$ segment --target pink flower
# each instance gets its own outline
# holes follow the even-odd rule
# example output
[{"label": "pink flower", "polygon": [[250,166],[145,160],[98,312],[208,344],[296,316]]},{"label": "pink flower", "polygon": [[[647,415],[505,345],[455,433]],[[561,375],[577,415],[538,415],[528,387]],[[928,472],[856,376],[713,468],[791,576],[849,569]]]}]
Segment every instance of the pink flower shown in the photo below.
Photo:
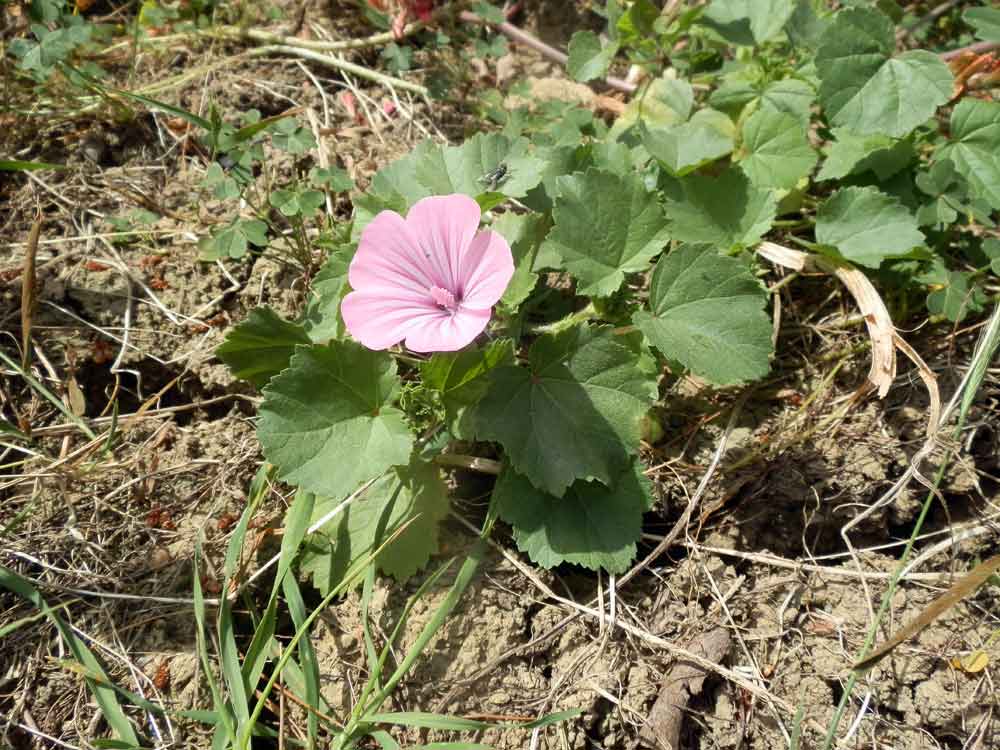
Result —
[{"label": "pink flower", "polygon": [[481,212],[477,202],[466,195],[455,194],[421,199],[410,210],[405,219],[393,211],[381,211],[363,231],[359,247],[351,263],[348,278],[353,291],[345,297],[340,308],[347,328],[353,337],[369,349],[383,350],[405,339],[406,347],[417,352],[450,351],[461,349],[482,332],[491,318],[491,307],[500,299],[514,272],[513,256],[506,240],[494,231],[478,231]]}]

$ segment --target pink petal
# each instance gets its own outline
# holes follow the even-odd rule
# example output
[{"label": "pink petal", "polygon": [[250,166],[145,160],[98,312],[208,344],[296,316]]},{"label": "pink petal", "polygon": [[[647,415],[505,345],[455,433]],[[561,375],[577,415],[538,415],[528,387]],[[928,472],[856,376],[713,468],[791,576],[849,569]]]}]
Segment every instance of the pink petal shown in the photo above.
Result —
[{"label": "pink petal", "polygon": [[406,347],[416,352],[455,351],[462,348],[473,341],[485,328],[491,317],[491,310],[477,310],[461,309],[453,314],[425,315],[421,317],[419,324],[410,329],[406,337]]},{"label": "pink petal", "polygon": [[511,249],[504,236],[492,231],[482,231],[476,235],[461,261],[462,297],[462,306],[474,309],[489,309],[501,298],[515,270]]},{"label": "pink petal", "polygon": [[394,211],[381,211],[363,230],[358,249],[350,264],[348,277],[351,287],[356,290],[366,289],[376,286],[392,286],[426,294],[432,286],[448,287],[445,277],[439,277],[430,259],[404,219]]},{"label": "pink petal", "polygon": [[392,291],[377,287],[373,290],[354,291],[346,295],[342,301],[340,309],[347,329],[353,338],[368,348],[375,350],[384,350],[403,340],[414,326],[419,325],[423,316],[429,313],[440,315],[446,314],[428,299],[422,304],[419,300],[387,296]]},{"label": "pink petal", "polygon": [[406,222],[439,278],[447,282],[438,285],[456,292],[463,286],[460,271],[463,262],[462,257],[473,240],[479,225],[481,210],[475,200],[463,194],[453,194],[445,196],[435,196],[422,199],[416,202],[407,215]]}]

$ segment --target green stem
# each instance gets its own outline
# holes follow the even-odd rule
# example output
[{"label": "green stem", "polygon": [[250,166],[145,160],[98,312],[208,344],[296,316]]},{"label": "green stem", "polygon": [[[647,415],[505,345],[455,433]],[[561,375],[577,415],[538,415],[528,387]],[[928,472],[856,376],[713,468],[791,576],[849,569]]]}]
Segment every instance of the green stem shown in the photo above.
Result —
[{"label": "green stem", "polygon": [[581,323],[586,321],[598,315],[592,302],[587,304],[584,308],[552,323],[536,326],[529,328],[529,333],[540,334],[557,334],[570,329]]}]

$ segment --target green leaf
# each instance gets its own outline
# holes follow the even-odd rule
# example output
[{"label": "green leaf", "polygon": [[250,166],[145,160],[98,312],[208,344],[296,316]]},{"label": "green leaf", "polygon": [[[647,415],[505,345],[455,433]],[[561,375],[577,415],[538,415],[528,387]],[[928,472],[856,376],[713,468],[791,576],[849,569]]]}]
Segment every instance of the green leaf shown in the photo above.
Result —
[{"label": "green leaf", "polygon": [[744,122],[742,133],[743,144],[746,154],[740,161],[740,166],[755,186],[790,189],[815,166],[818,156],[810,144],[806,133],[797,119],[790,115],[767,109],[760,109]]},{"label": "green leaf", "polygon": [[987,201],[993,209],[1000,209],[1000,102],[987,101],[965,98],[957,104],[951,116],[951,141],[935,154],[935,160],[949,159],[954,163],[957,170],[969,182],[972,197]]},{"label": "green leaf", "polygon": [[321,187],[335,193],[348,191],[354,189],[354,182],[345,170],[337,167],[324,168],[314,167],[309,171],[309,181],[316,187]]},{"label": "green leaf", "polygon": [[262,221],[254,219],[236,219],[231,224],[199,242],[200,259],[204,261],[212,261],[224,258],[232,258],[237,259],[245,255],[250,244],[260,247],[267,246],[267,225]]},{"label": "green leaf", "polygon": [[324,342],[331,339],[343,338],[346,330],[339,312],[342,299],[350,290],[348,279],[349,266],[357,247],[355,244],[341,244],[332,248],[323,266],[313,279],[301,323],[312,342]]},{"label": "green leaf", "polygon": [[654,80],[646,90],[644,95],[633,97],[626,106],[624,112],[617,118],[608,135],[608,140],[614,141],[640,121],[651,127],[665,127],[684,122],[689,118],[694,102],[694,92],[689,82],[665,76]]},{"label": "green leaf", "polygon": [[610,488],[595,482],[577,481],[570,486],[562,497],[555,497],[536,488],[525,478],[508,467],[500,476],[494,489],[494,500],[498,505],[500,517],[511,525],[518,548],[529,556],[534,563],[546,568],[569,562],[594,570],[602,569],[617,574],[625,571],[636,554],[636,543],[641,535],[643,513],[652,506],[652,484],[642,475],[640,462],[635,461],[614,478]]},{"label": "green leaf", "polygon": [[849,187],[838,191],[820,206],[816,219],[816,241],[822,244],[835,247],[842,256],[855,263],[876,268],[887,258],[905,256],[926,240],[919,230],[916,219],[899,200],[870,187]]},{"label": "green leaf", "polygon": [[311,343],[302,326],[285,320],[269,307],[263,306],[252,309],[247,318],[228,333],[224,341],[215,351],[216,356],[228,366],[236,378],[248,380],[258,387],[263,387],[274,376],[287,367],[297,345]]},{"label": "green leaf", "polygon": [[[314,584],[324,596],[339,584],[348,570],[372,552],[380,519],[387,513],[382,540],[387,539],[405,524],[410,525],[377,556],[376,563],[381,570],[401,581],[411,576],[425,565],[438,548],[438,526],[449,510],[447,489],[436,466],[429,463],[414,461],[411,465],[399,467],[380,478],[309,538],[302,556],[301,571],[312,577]],[[343,497],[335,499],[317,499],[312,522],[317,523],[339,505]]]},{"label": "green leaf", "polygon": [[[511,140],[497,133],[486,134],[480,133],[467,140],[460,146],[428,149],[422,153],[415,170],[417,180],[432,194],[462,193],[475,197],[484,192],[499,192],[508,197],[521,198],[541,181],[544,164],[540,158],[528,152],[529,142],[525,137]],[[502,164],[506,165],[506,175],[503,181],[491,187],[484,177]]]},{"label": "green leaf", "polygon": [[602,47],[601,39],[593,32],[588,30],[574,32],[569,44],[567,69],[573,79],[582,82],[604,77],[607,73],[608,69],[618,50],[617,43],[612,42]]},{"label": "green leaf", "polygon": [[317,190],[308,190],[297,186],[290,189],[278,189],[272,192],[269,197],[269,204],[279,210],[281,214],[287,217],[300,216],[306,218],[312,215],[326,201],[323,193]]},{"label": "green leaf", "polygon": [[982,246],[982,250],[990,262],[990,270],[995,274],[1000,276],[1000,239],[996,238],[991,238],[984,241]]},{"label": "green leaf", "polygon": [[838,179],[854,174],[859,174],[869,171],[874,172],[880,181],[886,180],[906,166],[915,158],[915,153],[911,140],[897,140],[878,133],[867,136],[859,136],[844,128],[836,128],[832,131],[835,139],[826,150],[826,158],[816,180]]},{"label": "green leaf", "polygon": [[311,131],[299,125],[298,121],[293,118],[285,118],[278,121],[270,128],[272,145],[276,148],[292,154],[304,154],[317,146],[315,139]]},{"label": "green leaf", "polygon": [[827,18],[821,18],[817,11],[817,7],[821,8],[826,4],[819,4],[813,0],[798,0],[795,9],[784,29],[795,46],[812,50],[819,46],[821,37],[829,22]]},{"label": "green leaf", "polygon": [[575,328],[556,335],[542,335],[530,348],[527,366],[504,366],[491,371],[489,388],[476,410],[476,434],[481,439],[501,442],[513,466],[539,488],[560,497],[575,479],[596,479],[609,485],[638,449],[641,421],[657,395],[655,371],[637,336],[616,336],[611,329]]},{"label": "green leaf", "polygon": [[712,0],[699,22],[711,28],[728,41],[734,44],[752,46],[771,40],[780,33],[796,8],[794,0]]},{"label": "green leaf", "polygon": [[971,313],[981,312],[988,299],[981,286],[972,282],[972,274],[965,272],[949,272],[944,286],[929,293],[926,302],[928,310],[932,315],[942,315],[952,322],[959,323]]},{"label": "green leaf", "polygon": [[537,284],[538,274],[534,272],[539,246],[543,241],[548,227],[547,218],[537,213],[519,214],[509,212],[500,216],[493,222],[491,229],[502,235],[510,245],[515,263],[515,272],[501,299],[502,304],[508,308],[515,309],[529,296]]},{"label": "green leaf", "polygon": [[300,347],[292,357],[289,368],[273,378],[264,391],[264,400],[259,410],[258,434],[266,459],[277,466],[279,478],[317,494],[333,498],[344,497],[363,482],[381,474],[390,467],[408,463],[414,441],[401,411],[389,405],[398,397],[400,385],[394,360],[385,352],[374,352],[352,342],[334,341],[325,346]]},{"label": "green leaf", "polygon": [[634,317],[635,323],[652,344],[668,359],[678,361],[697,375],[719,385],[726,385],[759,379],[769,372],[769,358],[773,351],[771,320],[764,310],[767,300],[766,292],[741,259],[722,256],[708,246],[683,245],[659,260],[650,283],[649,312],[639,310]]},{"label": "green leaf", "polygon": [[653,26],[659,15],[659,9],[652,4],[651,0],[633,0],[627,9],[618,19],[616,25],[617,30],[621,37],[623,42],[630,43],[637,43],[654,32]]},{"label": "green leaf", "polygon": [[833,125],[846,127],[861,136],[881,132],[893,137],[902,137],[929,119],[951,97],[952,75],[946,64],[935,54],[922,50],[909,51],[893,58],[895,43],[893,24],[889,18],[874,9],[854,8],[840,12],[823,34],[815,62],[821,83],[819,95],[822,106]]},{"label": "green leaf", "polygon": [[735,127],[729,117],[721,112],[711,109],[701,109],[689,121],[665,128],[648,129],[640,120],[639,129],[643,144],[653,157],[666,166],[674,175],[681,176],[690,172],[707,163],[730,153],[734,145]]},{"label": "green leaf", "polygon": [[667,226],[663,211],[654,193],[649,192],[638,175],[623,176],[591,169],[587,172],[558,178],[559,193],[553,209],[554,225],[545,242],[548,250],[553,250],[562,257],[568,270],[581,282],[578,292],[585,295],[608,296],[618,290],[628,273],[645,270],[650,259],[662,250],[668,241]]},{"label": "green leaf", "polygon": [[816,90],[808,82],[795,78],[786,78],[769,83],[764,89],[760,96],[760,109],[780,112],[794,117],[804,129],[808,129],[812,106],[816,97]]},{"label": "green leaf", "polygon": [[488,22],[494,24],[499,24],[506,21],[503,11],[499,8],[481,0],[472,7],[472,12],[479,16]]},{"label": "green leaf", "polygon": [[1000,42],[1000,9],[996,8],[981,7],[966,10],[963,14],[963,20],[975,29],[976,36],[982,40]]},{"label": "green leaf", "polygon": [[437,353],[421,365],[421,374],[425,385],[439,393],[455,437],[461,439],[470,439],[474,428],[467,416],[467,408],[477,403],[487,391],[489,373],[496,367],[513,365],[515,361],[512,340],[496,340],[481,350],[465,350],[455,353]]},{"label": "green leaf", "polygon": [[770,228],[775,216],[776,202],[773,192],[753,185],[742,171],[731,168],[718,176],[690,175],[680,180],[684,199],[668,201],[665,210],[671,222],[670,233],[672,239],[688,242],[702,242],[714,244],[725,249],[750,246],[757,242]]}]

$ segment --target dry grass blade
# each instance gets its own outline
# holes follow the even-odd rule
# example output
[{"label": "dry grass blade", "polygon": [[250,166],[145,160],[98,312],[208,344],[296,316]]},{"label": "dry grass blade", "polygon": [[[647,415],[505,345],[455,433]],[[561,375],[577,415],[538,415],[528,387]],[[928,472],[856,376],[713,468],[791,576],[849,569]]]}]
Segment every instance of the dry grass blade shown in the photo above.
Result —
[{"label": "dry grass blade", "polygon": [[984,582],[1000,568],[1000,554],[981,563],[969,573],[954,584],[941,596],[936,599],[918,616],[909,622],[890,639],[866,657],[852,665],[854,670],[863,671],[872,667],[902,643],[913,637],[958,603],[975,592]]},{"label": "dry grass blade", "polygon": [[27,239],[23,269],[22,280],[21,310],[22,344],[22,369],[27,370],[30,364],[31,352],[30,344],[32,324],[36,303],[36,275],[35,264],[42,221],[42,216],[39,210],[32,225]]}]

